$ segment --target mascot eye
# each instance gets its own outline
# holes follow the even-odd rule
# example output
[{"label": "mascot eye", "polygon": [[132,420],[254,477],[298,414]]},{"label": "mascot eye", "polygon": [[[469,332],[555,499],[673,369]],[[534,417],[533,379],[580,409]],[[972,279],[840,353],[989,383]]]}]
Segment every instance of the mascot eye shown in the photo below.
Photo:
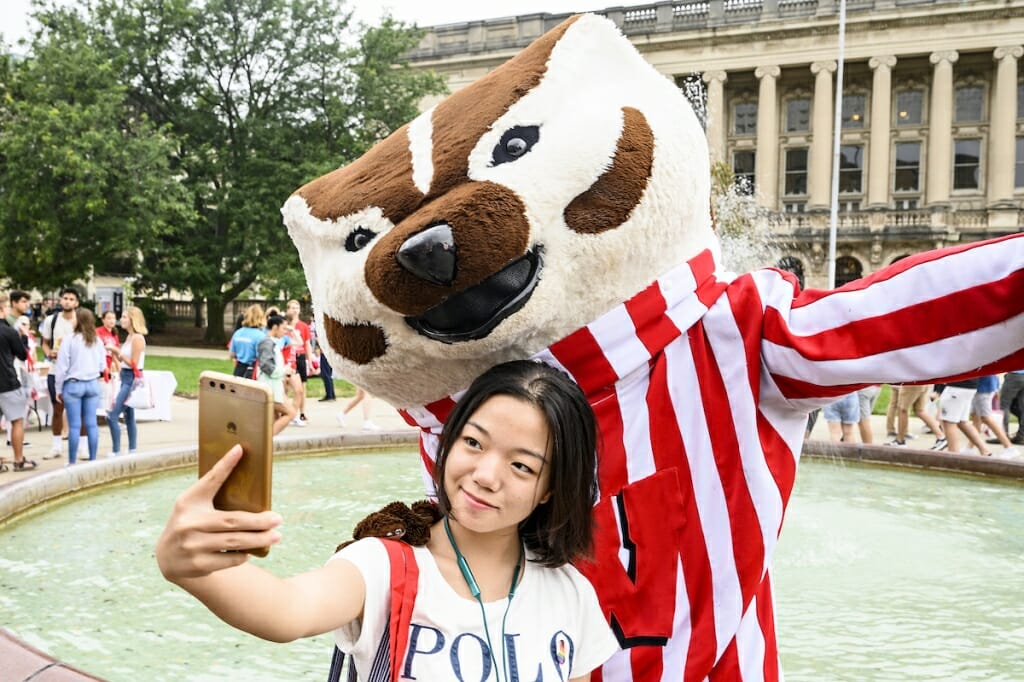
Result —
[{"label": "mascot eye", "polygon": [[497,165],[517,160],[529,152],[539,139],[539,126],[529,126],[521,127],[517,126],[506,131],[492,153],[491,166]]},{"label": "mascot eye", "polygon": [[373,239],[377,233],[363,227],[359,227],[349,234],[345,242],[345,247],[348,252],[356,252],[366,247]]}]

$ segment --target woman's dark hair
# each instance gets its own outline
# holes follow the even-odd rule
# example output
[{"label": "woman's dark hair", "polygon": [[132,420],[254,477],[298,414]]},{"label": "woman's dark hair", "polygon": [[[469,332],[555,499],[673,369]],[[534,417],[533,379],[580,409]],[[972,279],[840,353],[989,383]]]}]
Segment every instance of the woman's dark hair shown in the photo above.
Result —
[{"label": "woman's dark hair", "polygon": [[280,325],[285,321],[283,317],[277,314],[270,314],[267,318],[266,328],[269,330]]},{"label": "woman's dark hair", "polygon": [[596,474],[596,449],[597,441],[595,417],[581,389],[562,371],[535,361],[523,360],[497,365],[478,377],[470,386],[449,415],[440,436],[435,481],[440,507],[446,513],[451,506],[443,484],[447,457],[470,418],[484,402],[497,395],[514,397],[534,406],[543,414],[548,428],[549,499],[536,507],[529,517],[520,524],[520,534],[527,548],[536,554],[538,564],[556,567],[590,554],[593,541],[592,509],[598,493]]},{"label": "woman's dark hair", "polygon": [[91,346],[96,342],[97,338],[94,314],[87,308],[81,307],[76,310],[76,332],[81,334],[86,345]]}]

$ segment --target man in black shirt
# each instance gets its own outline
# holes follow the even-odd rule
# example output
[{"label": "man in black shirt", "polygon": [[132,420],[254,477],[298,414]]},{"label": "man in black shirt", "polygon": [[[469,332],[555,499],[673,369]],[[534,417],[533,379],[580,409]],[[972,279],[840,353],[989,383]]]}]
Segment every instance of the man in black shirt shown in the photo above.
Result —
[{"label": "man in black shirt", "polygon": [[27,402],[25,393],[14,360],[26,361],[27,356],[26,339],[11,327],[6,318],[9,306],[9,297],[5,294],[0,294],[0,410],[10,424],[10,438],[14,454],[14,470],[18,472],[37,468],[36,462],[23,458],[24,424]]}]

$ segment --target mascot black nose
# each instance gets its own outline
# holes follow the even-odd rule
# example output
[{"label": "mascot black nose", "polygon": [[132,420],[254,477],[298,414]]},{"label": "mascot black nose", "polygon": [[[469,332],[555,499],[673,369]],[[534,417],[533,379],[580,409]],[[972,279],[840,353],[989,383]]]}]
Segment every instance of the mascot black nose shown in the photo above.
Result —
[{"label": "mascot black nose", "polygon": [[449,225],[442,223],[431,227],[408,238],[397,251],[396,258],[404,269],[421,279],[437,284],[447,286],[455,280],[457,256],[455,240]]}]

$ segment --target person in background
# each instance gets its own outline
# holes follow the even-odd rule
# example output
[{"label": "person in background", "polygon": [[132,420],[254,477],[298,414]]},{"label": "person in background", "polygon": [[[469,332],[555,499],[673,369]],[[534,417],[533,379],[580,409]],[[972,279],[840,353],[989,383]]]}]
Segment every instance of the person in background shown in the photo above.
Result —
[{"label": "person in background", "polygon": [[822,414],[828,426],[831,442],[855,442],[854,435],[854,426],[860,422],[860,406],[857,393],[853,392],[840,397],[823,408]]},{"label": "person in background", "polygon": [[323,383],[325,395],[320,400],[320,402],[332,402],[336,400],[336,396],[335,387],[333,381],[333,369],[328,360],[326,355],[322,352],[322,345],[319,339],[318,330],[314,320],[309,323],[312,341],[315,351],[314,362],[319,372],[319,375]]},{"label": "person in background", "polygon": [[909,424],[910,410],[913,409],[915,414],[924,422],[930,431],[936,435],[937,443],[940,438],[942,444],[939,449],[945,446],[942,428],[939,422],[928,410],[928,404],[933,388],[931,384],[921,385],[907,385],[901,385],[897,397],[897,432],[891,440],[884,444],[888,446],[901,447],[906,446],[906,440],[914,438],[909,432]]},{"label": "person in background", "polygon": [[25,401],[24,391],[15,362],[27,360],[26,340],[8,324],[6,319],[9,307],[7,295],[0,293],[0,412],[10,424],[10,440],[13,453],[13,467],[15,471],[25,471],[37,468],[37,462],[25,458],[23,453],[24,433]]},{"label": "person in background", "polygon": [[961,454],[961,449],[958,431],[962,432],[977,449],[980,455],[988,456],[992,454],[986,445],[980,434],[969,420],[972,402],[980,379],[974,378],[949,383],[941,387],[936,386],[941,395],[940,406],[940,415],[942,422],[944,437],[938,439],[932,449],[937,450],[945,449],[954,454]]},{"label": "person in background", "polygon": [[[51,314],[39,326],[44,356],[52,364],[56,361],[62,341],[75,332],[76,312],[79,306],[79,295],[77,290],[72,287],[63,288],[59,301],[60,310]],[[56,399],[58,395],[55,383],[55,375],[52,369],[47,376],[47,383],[52,405],[51,420],[52,443],[50,452],[43,459],[56,459],[62,457],[62,434],[64,426],[64,403]]]},{"label": "person in background", "polygon": [[898,401],[900,388],[900,384],[890,384],[890,396],[886,414],[886,428],[887,438],[891,441],[897,439],[897,429]]},{"label": "person in background", "polygon": [[306,396],[306,384],[309,373],[308,363],[313,356],[311,334],[309,326],[300,319],[301,307],[299,301],[294,299],[287,302],[285,315],[287,322],[291,328],[291,334],[296,372],[298,377],[298,385],[295,390],[295,403],[298,413],[297,418],[305,425],[308,421],[304,412]]},{"label": "person in background", "polygon": [[257,344],[265,336],[266,316],[261,305],[254,304],[245,309],[241,325],[233,334],[229,344],[229,356],[235,362],[233,374],[240,377],[253,379],[253,371],[257,356]]},{"label": "person in background", "polygon": [[1003,429],[999,421],[994,418],[993,399],[999,387],[999,380],[997,375],[988,375],[978,378],[978,388],[971,405],[971,423],[980,433],[983,425],[987,426],[994,437],[985,441],[990,444],[1001,444],[1004,449],[999,455],[1003,457],[1017,457],[1019,453]]},{"label": "person in background", "polygon": [[20,290],[14,290],[10,292],[10,306],[6,317],[9,324],[12,328],[17,328],[17,319],[22,316],[27,316],[30,308],[30,293]]},{"label": "person in background", "polygon": [[365,431],[379,431],[380,427],[370,419],[371,415],[373,396],[363,389],[357,386],[355,395],[337,415],[337,419],[342,429],[345,429],[345,419],[348,413],[354,409],[358,405],[362,404],[362,422],[361,429]]},{"label": "person in background", "polygon": [[122,329],[128,334],[123,344],[108,349],[120,367],[120,387],[110,410],[107,414],[107,421],[112,441],[112,456],[118,456],[121,450],[120,417],[124,412],[126,430],[128,435],[128,453],[133,454],[137,451],[138,445],[137,425],[135,409],[125,404],[130,393],[136,370],[140,371],[144,369],[146,344],[145,336],[148,332],[144,315],[140,307],[130,306],[123,311],[120,322]]},{"label": "person in background", "polygon": [[859,416],[858,427],[862,444],[869,444],[873,443],[873,432],[871,424],[871,417],[874,405],[881,391],[881,387],[876,385],[863,388],[857,391],[859,410]]},{"label": "person in background", "polygon": [[112,351],[120,346],[120,341],[116,329],[118,319],[115,310],[106,310],[101,317],[101,324],[97,329],[97,335],[105,348],[106,358],[106,370],[101,378],[100,388],[101,398],[100,408],[106,412],[112,404],[113,398],[110,394],[115,384],[114,379],[120,369]]},{"label": "person in background", "polygon": [[1018,430],[1010,439],[1013,444],[1024,445],[1024,420],[1017,411],[1024,402],[1024,369],[1007,372],[1004,376],[999,399],[1001,408],[1003,412],[1003,429],[1008,435],[1010,430],[1009,418],[1011,411],[1018,415]]},{"label": "person in background", "polygon": [[268,316],[266,333],[257,346],[258,381],[269,386],[273,395],[275,419],[272,429],[275,436],[286,428],[296,415],[296,408],[290,403],[285,392],[284,381],[292,371],[285,362],[282,352],[283,341],[285,334],[285,319],[276,313]]},{"label": "person in background", "polygon": [[96,416],[99,399],[98,379],[106,367],[105,349],[97,337],[93,312],[85,308],[78,308],[76,312],[76,332],[62,342],[57,359],[55,374],[55,384],[58,400],[64,403],[69,432],[68,465],[76,464],[81,428],[85,427],[90,461],[95,460],[98,452],[99,437]]},{"label": "person in background", "polygon": [[[35,362],[37,345],[31,327],[30,317],[21,314],[16,320],[14,328],[25,342],[26,350],[26,360],[15,360],[15,365],[23,390],[25,404],[24,407],[25,425],[34,402],[37,398]],[[12,425],[8,421],[7,428],[7,445],[10,446],[12,442],[11,437]],[[25,441],[22,447],[28,447],[32,444]]]}]

